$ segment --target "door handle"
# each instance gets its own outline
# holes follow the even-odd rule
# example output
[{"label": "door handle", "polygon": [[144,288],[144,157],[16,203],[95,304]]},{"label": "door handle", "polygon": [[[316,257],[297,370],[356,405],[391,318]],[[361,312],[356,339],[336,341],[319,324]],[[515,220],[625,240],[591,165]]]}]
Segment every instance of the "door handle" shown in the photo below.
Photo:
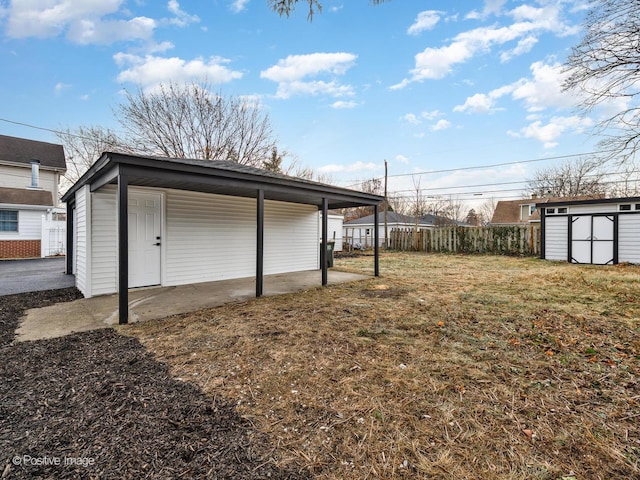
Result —
[{"label": "door handle", "polygon": [[162,243],[158,242],[153,245],[155,246],[160,246],[161,244]]}]

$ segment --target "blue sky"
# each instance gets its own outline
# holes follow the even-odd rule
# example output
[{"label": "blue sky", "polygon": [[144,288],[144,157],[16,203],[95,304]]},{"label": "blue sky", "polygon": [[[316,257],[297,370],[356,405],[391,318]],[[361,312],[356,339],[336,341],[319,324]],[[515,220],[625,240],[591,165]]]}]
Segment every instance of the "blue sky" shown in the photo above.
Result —
[{"label": "blue sky", "polygon": [[[456,194],[462,201],[517,196],[518,184],[461,189],[456,186],[525,181],[536,169],[561,161],[523,162],[593,151],[597,139],[590,134],[600,112],[583,119],[575,111],[576,97],[562,92],[562,65],[572,46],[578,43],[587,2],[582,0],[538,1],[485,0],[481,1],[395,0],[374,7],[366,0],[323,0],[323,12],[307,22],[305,4],[290,18],[280,18],[267,7],[267,0],[151,1],[145,0],[0,0],[0,118],[52,129],[82,125],[105,125],[118,130],[112,110],[122,99],[122,90],[152,89],[163,81],[195,81],[205,78],[224,94],[257,97],[269,114],[282,149],[291,152],[300,164],[331,174],[335,183],[345,186],[383,174],[383,161],[388,159],[390,176],[516,162],[524,163],[390,179],[390,191],[412,190],[415,180],[434,195]],[[0,121],[0,133],[55,142],[53,133]]]}]

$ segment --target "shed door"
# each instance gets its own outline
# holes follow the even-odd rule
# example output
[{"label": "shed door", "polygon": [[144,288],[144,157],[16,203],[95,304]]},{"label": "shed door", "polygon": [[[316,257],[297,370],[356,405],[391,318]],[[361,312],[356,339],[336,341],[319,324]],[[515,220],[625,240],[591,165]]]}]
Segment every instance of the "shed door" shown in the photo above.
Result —
[{"label": "shed door", "polygon": [[572,217],[571,254],[571,263],[598,264],[602,265],[614,263],[614,237],[615,217],[611,215],[586,215]]},{"label": "shed door", "polygon": [[129,192],[128,214],[129,250],[129,288],[156,285],[161,284],[160,270],[161,246],[161,194],[153,193]]}]

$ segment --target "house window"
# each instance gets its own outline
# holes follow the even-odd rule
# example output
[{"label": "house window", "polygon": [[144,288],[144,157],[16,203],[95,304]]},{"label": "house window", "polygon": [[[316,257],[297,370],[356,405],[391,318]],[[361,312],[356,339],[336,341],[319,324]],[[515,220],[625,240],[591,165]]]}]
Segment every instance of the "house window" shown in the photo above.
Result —
[{"label": "house window", "polygon": [[565,207],[561,207],[560,209],[559,207],[557,213],[560,214],[566,214],[567,212],[567,208]]},{"label": "house window", "polygon": [[631,209],[631,205],[629,204],[623,204],[619,206],[619,210],[622,211],[630,211]]},{"label": "house window", "polygon": [[18,211],[4,210],[0,210],[0,232],[18,232]]},{"label": "house window", "polygon": [[640,210],[640,204],[635,204],[635,210]]},{"label": "house window", "polygon": [[547,208],[546,210],[546,214],[555,214],[555,208]]}]

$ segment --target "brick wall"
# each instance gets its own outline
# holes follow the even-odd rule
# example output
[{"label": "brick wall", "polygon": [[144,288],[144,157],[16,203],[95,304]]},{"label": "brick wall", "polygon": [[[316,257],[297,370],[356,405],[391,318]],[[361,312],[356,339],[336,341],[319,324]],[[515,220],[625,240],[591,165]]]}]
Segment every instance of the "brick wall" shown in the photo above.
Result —
[{"label": "brick wall", "polygon": [[7,241],[0,241],[0,258],[39,258],[41,255],[41,240],[9,240]]}]

